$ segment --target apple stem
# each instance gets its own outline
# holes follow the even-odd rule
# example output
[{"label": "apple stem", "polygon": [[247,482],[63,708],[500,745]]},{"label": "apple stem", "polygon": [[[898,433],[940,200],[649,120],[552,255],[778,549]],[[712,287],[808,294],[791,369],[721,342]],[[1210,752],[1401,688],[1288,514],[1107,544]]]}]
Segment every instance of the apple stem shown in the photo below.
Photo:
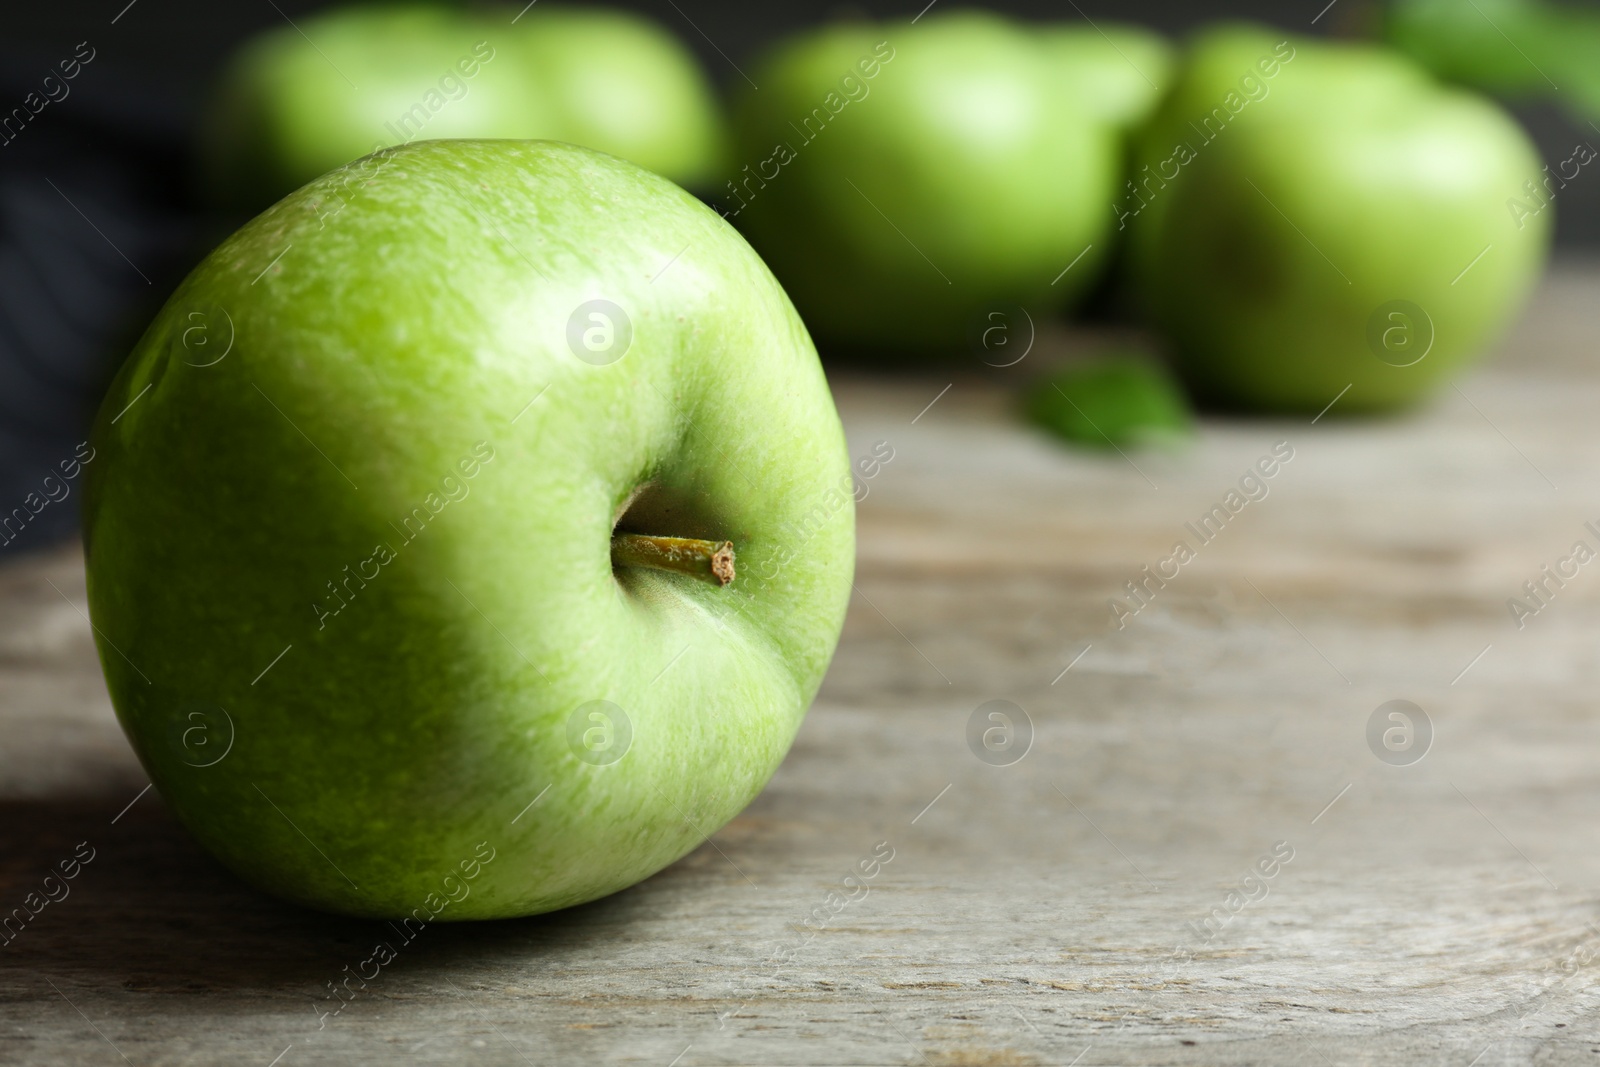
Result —
[{"label": "apple stem", "polygon": [[685,574],[722,586],[730,584],[735,578],[735,554],[732,542],[625,533],[613,534],[611,545],[611,558],[614,567],[643,567]]}]

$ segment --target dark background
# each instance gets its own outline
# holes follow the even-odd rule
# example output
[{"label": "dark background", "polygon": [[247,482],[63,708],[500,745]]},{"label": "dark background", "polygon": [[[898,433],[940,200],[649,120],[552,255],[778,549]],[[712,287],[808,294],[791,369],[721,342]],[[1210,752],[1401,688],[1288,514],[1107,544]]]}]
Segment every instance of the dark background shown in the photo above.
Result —
[{"label": "dark background", "polygon": [[[81,493],[29,515],[15,511],[87,434],[87,425],[118,361],[179,279],[223,233],[193,208],[188,137],[218,71],[238,44],[257,31],[304,19],[330,3],[317,0],[71,0],[7,4],[0,36],[0,114],[7,114],[83,41],[96,52],[63,101],[50,104],[9,144],[0,145],[0,521],[17,514],[30,519],[20,537],[0,536],[0,558],[71,534]],[[909,18],[927,2],[841,4],[775,0],[622,0],[615,5],[653,16],[695,50],[713,79],[724,86],[741,78],[733,65],[748,66],[767,43],[786,33],[834,17]],[[1205,5],[1171,0],[1061,0],[1012,0],[981,5],[935,0],[934,12],[979,5],[1025,18],[1140,22],[1177,37],[1205,23],[1227,18],[1251,18],[1303,34],[1373,36],[1382,18],[1379,0],[1233,0]],[[1513,106],[1548,162],[1566,159],[1578,140],[1600,139],[1600,132],[1574,122],[1552,104]],[[1600,185],[1565,191],[1557,209],[1557,245],[1570,252],[1600,247]],[[1484,18],[1470,0],[1461,0],[1462,18]]]},{"label": "dark background", "polygon": [[[77,87],[82,104],[112,116],[112,122],[181,136],[204,103],[208,87],[233,48],[251,34],[332,6],[327,0],[227,0],[96,0],[92,2],[32,3],[7,11],[0,53],[0,90],[18,98],[37,81],[29,67],[44,68],[85,38],[99,51],[95,66]],[[979,4],[937,0],[933,10],[980,6],[1026,18],[1116,20],[1142,23],[1177,37],[1217,19],[1240,18],[1263,21],[1297,33],[1371,36],[1381,20],[1381,0],[1228,0],[1212,3],[1186,3],[1181,0],[1003,0]],[[731,63],[750,63],[767,43],[786,33],[835,17],[906,18],[920,11],[924,1],[835,3],[787,0],[620,0],[609,5],[645,12],[678,34],[699,56],[712,77],[724,85],[738,77]],[[1565,160],[1577,140],[1596,135],[1548,104],[1513,105],[1548,160]],[[1568,196],[1559,205],[1557,241],[1559,246],[1600,246],[1600,197]],[[1462,18],[1484,18],[1468,0],[1461,0]],[[464,0],[457,6],[484,7]]]},{"label": "dark background", "polygon": [[[50,49],[72,44],[87,34],[106,42],[108,68],[114,61],[121,72],[141,74],[184,99],[195,100],[232,47],[251,33],[334,5],[320,0],[137,0],[112,28],[109,21],[126,7],[128,0],[70,0],[53,4],[34,1],[6,11],[4,39],[9,43]],[[775,36],[835,17],[907,18],[918,14],[926,0],[864,3],[803,2],[799,0],[612,0],[605,5],[647,13],[673,30],[700,54],[709,71],[720,80],[733,73],[716,48],[741,64]],[[980,3],[939,0],[932,10],[981,7],[1027,18],[1117,20],[1143,23],[1177,35],[1217,18],[1251,18],[1301,32],[1353,33],[1376,18],[1376,0],[1338,0],[1313,28],[1311,22],[1327,5],[1327,0],[1233,0],[1211,4],[1166,0],[1076,0],[1004,0]],[[526,0],[502,0],[516,11]],[[454,5],[480,8],[487,5],[465,2]]]}]

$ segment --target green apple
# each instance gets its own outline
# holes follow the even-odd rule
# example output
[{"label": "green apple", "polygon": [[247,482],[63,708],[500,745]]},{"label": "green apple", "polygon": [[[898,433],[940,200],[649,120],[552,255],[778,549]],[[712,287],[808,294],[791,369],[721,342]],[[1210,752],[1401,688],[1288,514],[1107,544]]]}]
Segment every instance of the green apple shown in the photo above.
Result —
[{"label": "green apple", "polygon": [[1497,106],[1475,94],[1444,88],[1395,53],[1374,46],[1308,42],[1249,27],[1229,26],[1205,32],[1193,44],[1173,90],[1141,139],[1135,174],[1118,209],[1119,225],[1128,227],[1130,278],[1194,391],[1212,402],[1255,409],[1319,411],[1339,396],[1339,411],[1378,410],[1410,403],[1436,389],[1498,336],[1521,307],[1545,260],[1553,211],[1538,157],[1524,132]]},{"label": "green apple", "polygon": [[1537,60],[1551,67],[1551,49],[1557,47],[1555,10],[1545,4],[1519,0],[1474,0],[1477,10],[1465,9],[1450,0],[1392,0],[1384,9],[1385,38],[1440,77],[1498,92],[1518,94],[1543,90],[1548,87]]},{"label": "green apple", "polygon": [[632,13],[602,8],[550,7],[542,4],[528,11],[517,23],[528,69],[538,78],[544,98],[560,117],[561,138],[621,157],[694,189],[712,184],[726,151],[723,121],[715,93],[699,64],[674,36],[655,23]]},{"label": "green apple", "polygon": [[840,347],[923,354],[962,347],[981,318],[997,305],[1032,307],[1038,312],[1064,303],[1091,281],[1104,252],[1118,164],[1113,129],[1092,114],[1063,106],[1049,54],[1028,30],[992,14],[964,12],[912,22],[838,24],[792,38],[751,71],[758,89],[745,90],[735,108],[736,162],[742,167],[722,191],[728,212],[774,269],[815,333]]},{"label": "green apple", "polygon": [[1166,39],[1142,27],[1104,22],[1093,26],[1075,22],[1048,24],[1040,28],[1041,40],[1068,105],[1080,113],[1090,113],[1121,131],[1132,132],[1150,117],[1171,81],[1174,62],[1173,49]]},{"label": "green apple", "polygon": [[[92,439],[98,455],[84,505],[89,598],[107,683],[119,718],[159,793],[208,850],[254,885],[298,902],[343,914],[426,920],[522,916],[588,901],[631,885],[694,849],[756,796],[785,754],[835,648],[853,578],[853,487],[841,428],[810,339],[778,283],[736,231],[676,185],[618,159],[564,143],[455,140],[399,146],[330,173],[284,199],[224,242],[179,287],[139,342],[106,396]],[[675,549],[621,551],[653,537],[733,546],[738,574],[730,586],[676,572]],[[318,207],[338,197],[348,206],[328,220]]]},{"label": "green apple", "polygon": [[380,148],[424,138],[557,138],[619,155],[681,183],[703,182],[721,154],[721,117],[712,90],[690,54],[670,34],[640,16],[601,9],[543,9],[517,18],[514,8],[486,8],[479,14],[405,3],[343,8],[259,35],[230,61],[204,123],[201,151],[204,184],[219,203],[253,209],[344,163]]},{"label": "green apple", "polygon": [[1600,14],[1591,8],[1533,0],[1477,0],[1471,17],[1451,0],[1395,0],[1385,7],[1384,38],[1440,77],[1513,98],[1544,97],[1565,107],[1582,124],[1600,115]]},{"label": "green apple", "polygon": [[529,137],[554,132],[559,119],[512,48],[462,13],[427,5],[340,7],[299,23],[302,33],[287,25],[252,38],[229,62],[204,121],[200,150],[205,185],[217,201],[236,207],[256,209],[321,174],[379,148],[419,138],[466,137]]}]

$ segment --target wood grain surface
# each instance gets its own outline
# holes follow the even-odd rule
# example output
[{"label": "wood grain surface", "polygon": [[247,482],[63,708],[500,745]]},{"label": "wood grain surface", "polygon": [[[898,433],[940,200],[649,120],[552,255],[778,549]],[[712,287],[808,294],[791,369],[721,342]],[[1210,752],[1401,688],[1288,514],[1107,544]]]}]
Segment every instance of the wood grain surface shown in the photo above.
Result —
[{"label": "wood grain surface", "polygon": [[[854,456],[892,449],[861,506],[858,588],[834,666],[787,762],[755,805],[686,859],[635,888],[581,909],[529,920],[426,928],[346,1004],[328,991],[394,931],[298,910],[250,891],[198,850],[147,784],[114,720],[94,656],[76,547],[10,560],[0,567],[0,914],[41,899],[51,870],[90,854],[29,924],[0,946],[0,1062],[24,1064],[797,1064],[1600,1064],[1600,860],[1594,821],[1600,806],[1600,564],[1581,568],[1519,629],[1506,603],[1600,524],[1600,381],[1596,269],[1570,263],[1553,276],[1499,357],[1423,410],[1395,421],[1209,420],[1187,451],[1103,456],[1063,450],[1015,421],[1013,385],[1086,337],[1053,338],[1007,372],[834,377]],[[1282,441],[1294,457],[1119,630],[1107,605]],[[1433,728],[1430,749],[1378,758],[1368,721],[1389,700],[1414,701]],[[1010,748],[968,744],[996,699],[1016,704]]]}]

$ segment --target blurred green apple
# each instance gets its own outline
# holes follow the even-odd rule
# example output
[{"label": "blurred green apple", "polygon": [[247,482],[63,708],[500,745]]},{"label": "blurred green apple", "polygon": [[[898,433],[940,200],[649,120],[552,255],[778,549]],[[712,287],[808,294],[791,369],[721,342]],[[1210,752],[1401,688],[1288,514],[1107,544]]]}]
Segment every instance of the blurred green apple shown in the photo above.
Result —
[{"label": "blurred green apple", "polygon": [[727,150],[720,107],[701,67],[676,38],[655,23],[631,13],[603,8],[546,6],[542,4],[528,11],[517,23],[527,68],[538,79],[543,98],[561,119],[559,138],[619,156],[691,188],[711,184]]},{"label": "blurred green apple", "polygon": [[300,22],[304,35],[287,25],[252,38],[229,62],[203,122],[200,152],[204,185],[215,202],[253,211],[321,174],[377,149],[417,138],[534,136],[554,130],[556,117],[516,58],[489,40],[490,34],[460,13],[424,4],[342,7]]},{"label": "blurred green apple", "polygon": [[1474,0],[1476,11],[1451,0],[1398,0],[1384,6],[1385,39],[1439,77],[1493,91],[1519,95],[1549,87],[1531,54],[1550,63],[1557,25],[1554,8],[1527,0]]},{"label": "blurred green apple", "polygon": [[1091,25],[1076,22],[1049,24],[1040,28],[1041,40],[1068,105],[1078,112],[1091,114],[1123,132],[1133,132],[1151,116],[1172,79],[1174,56],[1171,44],[1159,35],[1139,26],[1110,23]]},{"label": "blurred green apple", "polygon": [[744,90],[734,109],[737,172],[722,191],[729,214],[771,265],[813,331],[836,346],[882,352],[928,354],[958,350],[993,309],[1021,305],[1040,313],[1065,303],[1093,278],[1104,251],[1118,164],[1113,130],[1090,110],[1064,106],[1049,54],[1031,31],[992,14],[965,12],[923,17],[919,22],[843,23],[791,38],[751,71],[758,89]]},{"label": "blurred green apple", "polygon": [[[713,212],[672,183],[612,157],[562,143],[452,140],[394,148],[324,176],[272,207],[222,244],[182,284],[139,342],[102,405],[84,517],[89,596],[109,691],[121,722],[160,795],[209,850],[254,885],[313,907],[355,915],[430,920],[526,915],[587,901],[631,885],[695,848],[753,799],[782,759],[835,649],[853,577],[853,486],[841,428],[811,342],[784,293],[751,248]],[[651,557],[652,535],[710,546],[698,578],[671,569],[678,540]],[[738,554],[733,585],[709,580],[723,540]],[[337,197],[349,206],[327,221],[315,209]]]},{"label": "blurred green apple", "polygon": [[722,152],[721,116],[713,92],[690,54],[667,32],[641,16],[604,9],[540,9],[519,18],[513,8],[489,7],[469,13],[426,4],[404,3],[344,7],[263,34],[247,43],[229,63],[203,123],[201,154],[203,182],[216,203],[253,210],[339,165],[377,149],[425,138],[550,138],[577,143],[621,156],[681,183],[704,182]]},{"label": "blurred green apple", "polygon": [[1374,46],[1309,42],[1250,27],[1230,26],[1207,30],[1192,44],[1173,90],[1141,139],[1133,183],[1118,208],[1119,225],[1128,227],[1132,285],[1172,344],[1178,365],[1194,391],[1212,402],[1259,409],[1318,411],[1342,394],[1340,411],[1393,408],[1428,394],[1491,344],[1521,308],[1546,259],[1553,211],[1539,160],[1526,134],[1498,106],[1474,94],[1442,87],[1398,54]]},{"label": "blurred green apple", "polygon": [[1475,0],[1470,14],[1452,0],[1394,0],[1385,7],[1384,38],[1441,78],[1513,98],[1544,97],[1568,110],[1581,125],[1600,117],[1600,13],[1588,6],[1551,3],[1546,0]]}]

